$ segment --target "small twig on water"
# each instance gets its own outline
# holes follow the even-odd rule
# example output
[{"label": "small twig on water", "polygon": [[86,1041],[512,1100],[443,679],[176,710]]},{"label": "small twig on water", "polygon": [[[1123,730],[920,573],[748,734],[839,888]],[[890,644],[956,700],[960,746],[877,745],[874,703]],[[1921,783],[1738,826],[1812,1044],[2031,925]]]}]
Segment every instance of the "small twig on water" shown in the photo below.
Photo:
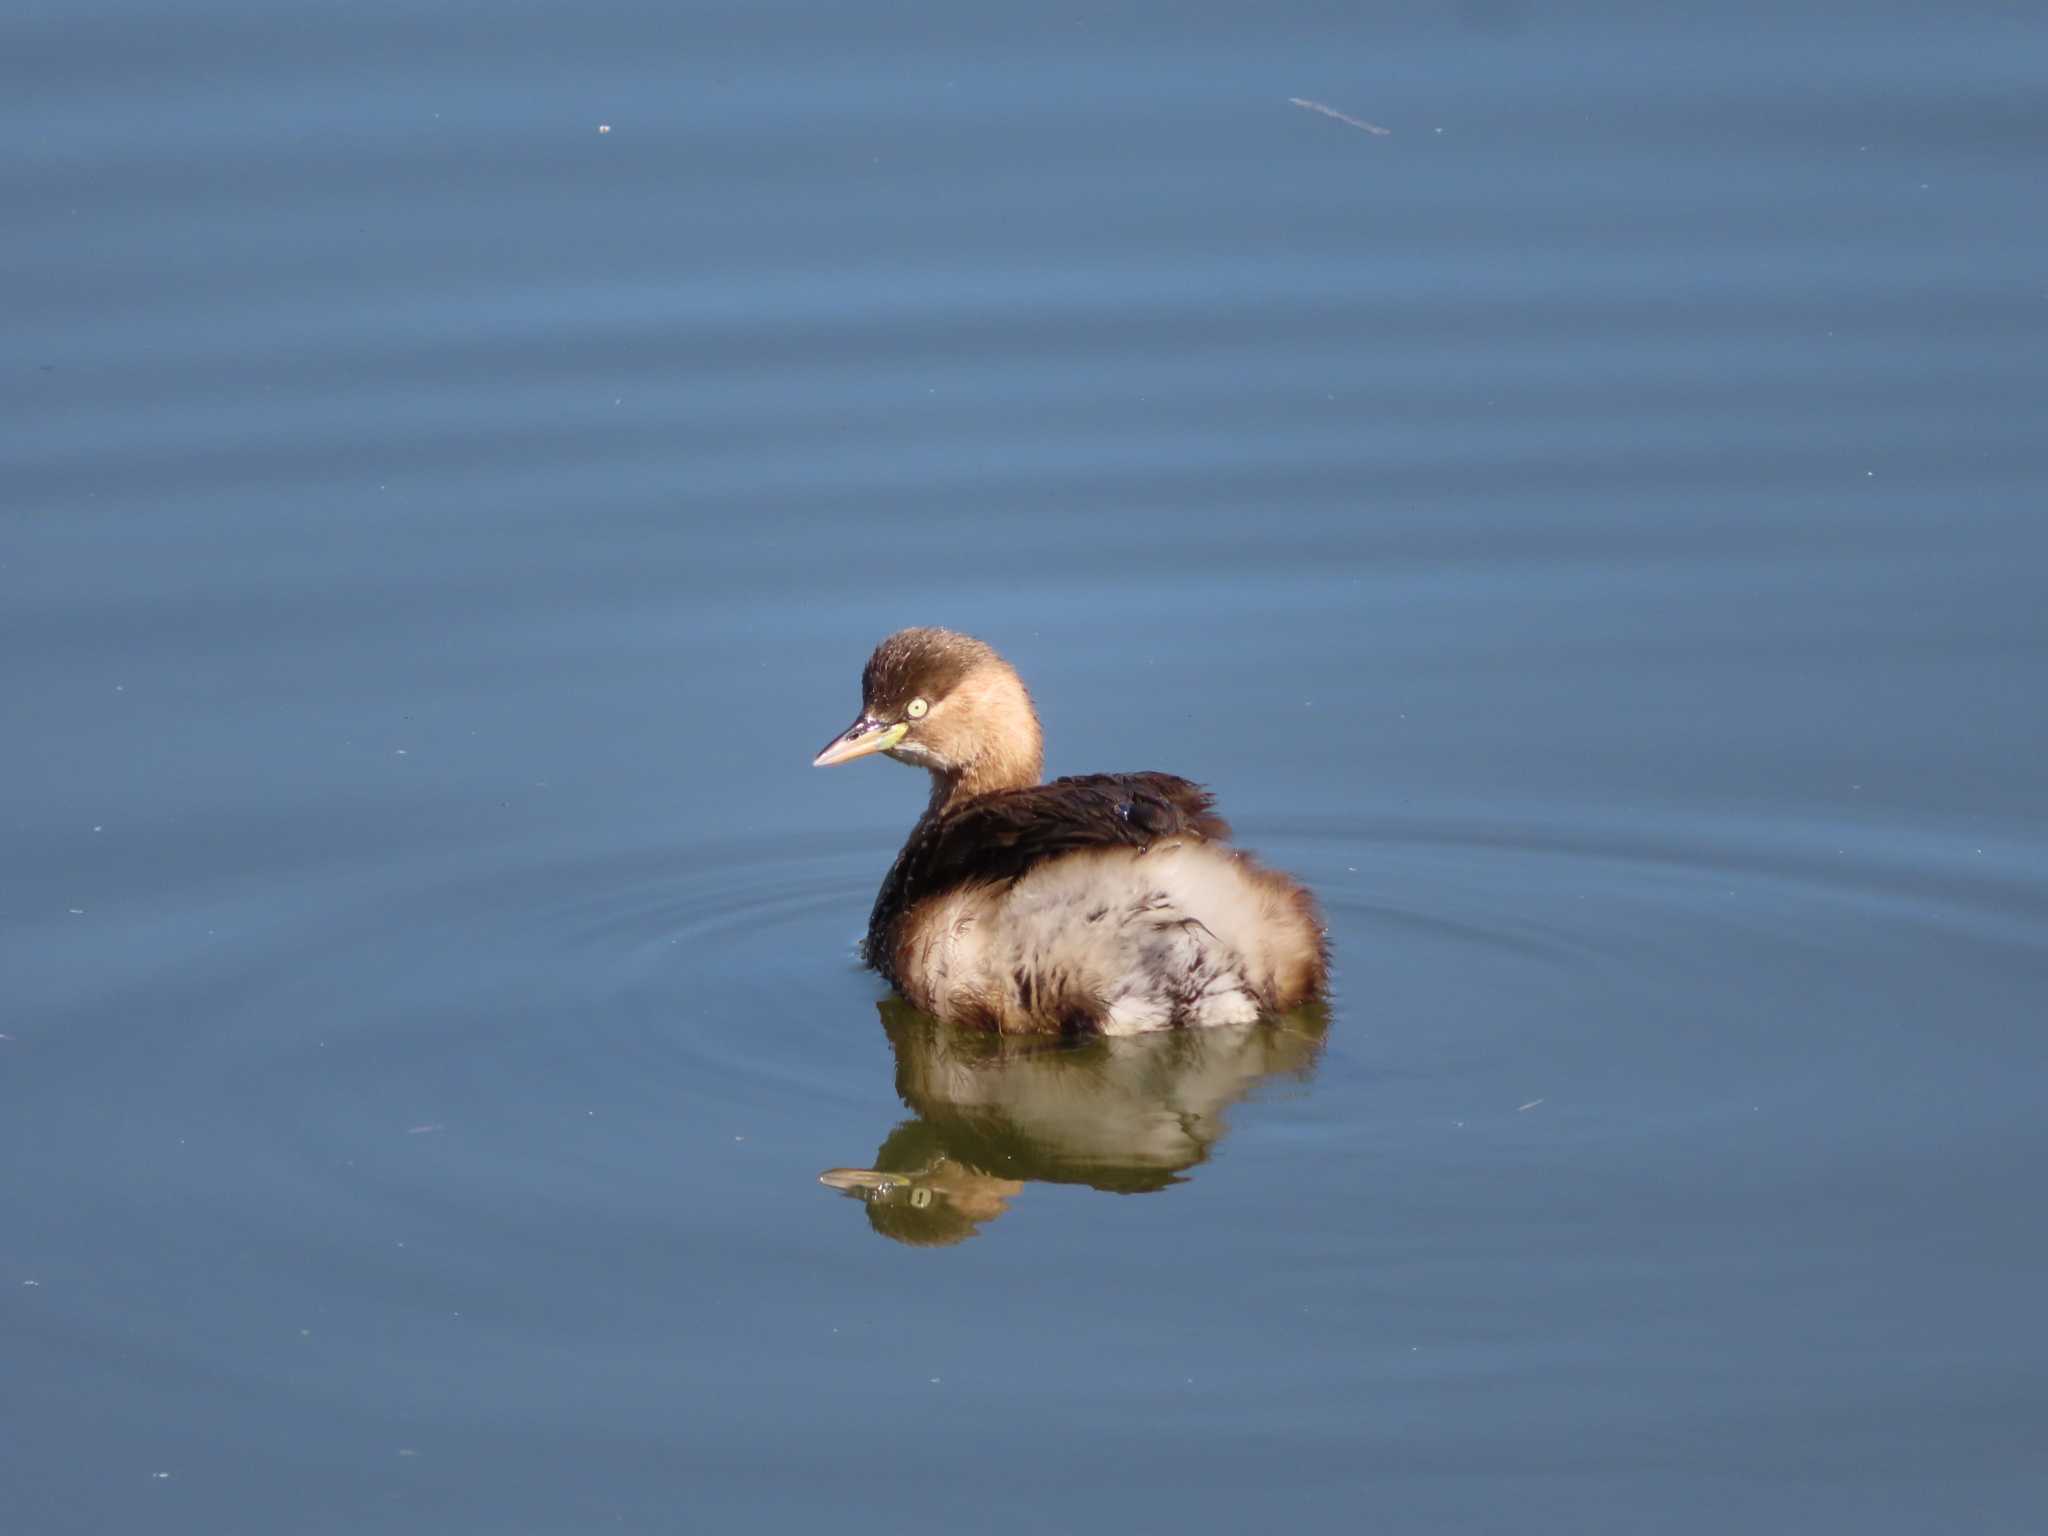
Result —
[{"label": "small twig on water", "polygon": [[1393,130],[1347,114],[1317,101],[1297,97],[1288,99],[1291,105],[1326,116],[1375,136],[1390,136]]}]

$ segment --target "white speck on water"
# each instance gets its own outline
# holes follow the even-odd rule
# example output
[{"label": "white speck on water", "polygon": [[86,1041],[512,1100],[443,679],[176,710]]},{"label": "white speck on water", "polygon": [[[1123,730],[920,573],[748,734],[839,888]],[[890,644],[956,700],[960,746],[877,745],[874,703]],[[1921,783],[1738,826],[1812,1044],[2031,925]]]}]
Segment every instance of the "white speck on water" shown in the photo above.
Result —
[{"label": "white speck on water", "polygon": [[942,1378],[935,1376],[929,1379],[931,1384],[940,1384]]},{"label": "white speck on water", "polygon": [[41,1281],[33,1279],[26,1279],[21,1282],[23,1287],[37,1288],[41,1288]]},{"label": "white speck on water", "polygon": [[1525,1112],[1544,1103],[1544,1099],[1540,1098],[1523,1104],[1518,1107],[1518,1112]]},{"label": "white speck on water", "polygon": [[173,1475],[167,1471],[157,1471],[152,1474],[153,1480],[167,1480]]},{"label": "white speck on water", "polygon": [[599,134],[609,134],[612,130],[611,125],[607,123],[597,125],[597,130]]},{"label": "white speck on water", "polygon": [[103,825],[94,825],[91,829],[93,833],[99,833],[103,831]]},{"label": "white speck on water", "polygon": [[72,908],[68,910],[71,915],[84,915],[86,909]]}]

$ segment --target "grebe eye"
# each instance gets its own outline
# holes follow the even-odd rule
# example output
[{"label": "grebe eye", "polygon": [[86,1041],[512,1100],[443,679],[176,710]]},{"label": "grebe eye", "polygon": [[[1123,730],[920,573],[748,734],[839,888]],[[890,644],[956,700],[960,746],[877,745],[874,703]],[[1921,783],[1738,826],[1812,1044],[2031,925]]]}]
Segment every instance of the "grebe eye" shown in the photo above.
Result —
[{"label": "grebe eye", "polygon": [[927,712],[929,707],[927,701],[921,697],[912,699],[906,709],[907,716],[912,719],[922,718]]}]

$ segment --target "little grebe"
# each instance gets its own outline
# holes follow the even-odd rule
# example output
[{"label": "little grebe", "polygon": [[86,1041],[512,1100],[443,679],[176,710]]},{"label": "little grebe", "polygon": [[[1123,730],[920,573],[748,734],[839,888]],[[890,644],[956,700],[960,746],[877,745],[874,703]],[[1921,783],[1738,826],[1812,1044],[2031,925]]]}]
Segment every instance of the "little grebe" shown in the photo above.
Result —
[{"label": "little grebe", "polygon": [[1320,995],[1328,973],[1325,938],[1313,897],[1297,883],[1228,845],[1230,832],[1200,785],[1163,773],[1085,775],[1042,783],[1042,732],[1027,691],[1012,667],[982,641],[942,629],[917,627],[880,643],[864,670],[861,715],[814,759],[822,767],[881,752],[930,771],[932,797],[883,883],[871,914],[864,955],[913,1005],[940,1019],[1008,1032],[1097,1032],[1120,1035],[1175,1026],[1238,1023],[1296,1007]]}]

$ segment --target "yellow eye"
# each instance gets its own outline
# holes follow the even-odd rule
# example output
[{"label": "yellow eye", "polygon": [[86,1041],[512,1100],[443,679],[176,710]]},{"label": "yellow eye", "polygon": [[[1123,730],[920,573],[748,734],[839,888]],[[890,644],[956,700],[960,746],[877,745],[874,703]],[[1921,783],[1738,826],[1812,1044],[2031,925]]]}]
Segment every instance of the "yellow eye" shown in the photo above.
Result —
[{"label": "yellow eye", "polygon": [[927,701],[921,697],[910,700],[906,708],[906,715],[912,719],[922,718],[927,712],[929,707]]}]

